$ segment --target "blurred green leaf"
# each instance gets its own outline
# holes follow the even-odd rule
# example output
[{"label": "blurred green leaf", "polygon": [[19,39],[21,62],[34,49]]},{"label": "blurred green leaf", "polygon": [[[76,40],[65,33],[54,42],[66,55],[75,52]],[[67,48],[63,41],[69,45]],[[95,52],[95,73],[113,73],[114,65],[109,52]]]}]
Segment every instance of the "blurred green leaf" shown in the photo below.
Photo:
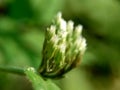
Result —
[{"label": "blurred green leaf", "polygon": [[33,17],[33,13],[30,5],[29,0],[13,0],[11,4],[9,6],[9,14],[8,15],[14,19],[21,20],[27,20]]},{"label": "blurred green leaf", "polygon": [[50,23],[53,17],[58,11],[61,7],[62,5],[63,0],[30,0],[30,3],[35,14],[35,17],[34,17],[36,21],[37,22],[41,24],[42,23],[46,23],[44,24],[49,23]]}]

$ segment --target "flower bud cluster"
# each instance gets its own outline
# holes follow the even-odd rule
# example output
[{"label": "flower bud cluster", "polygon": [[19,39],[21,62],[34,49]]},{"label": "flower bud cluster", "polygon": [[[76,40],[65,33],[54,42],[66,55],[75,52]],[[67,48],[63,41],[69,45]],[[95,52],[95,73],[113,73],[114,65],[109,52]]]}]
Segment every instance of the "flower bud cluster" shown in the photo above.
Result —
[{"label": "flower bud cluster", "polygon": [[53,23],[49,28],[47,28],[44,42],[42,54],[43,54],[43,59],[40,67],[40,71],[39,71],[43,76],[50,77],[56,77],[61,76],[72,69],[73,68],[77,66],[81,60],[81,58],[84,53],[86,49],[86,42],[85,38],[83,38],[81,34],[82,32],[82,25],[77,25],[79,26],[74,27],[74,22],[70,20],[71,21],[66,22],[62,17],[62,14],[60,13],[59,12]]}]

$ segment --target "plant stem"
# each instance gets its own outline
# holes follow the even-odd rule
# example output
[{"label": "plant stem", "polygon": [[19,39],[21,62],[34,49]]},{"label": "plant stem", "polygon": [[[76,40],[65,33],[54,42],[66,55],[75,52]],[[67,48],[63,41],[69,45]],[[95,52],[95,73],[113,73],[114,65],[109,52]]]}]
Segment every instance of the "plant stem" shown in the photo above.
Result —
[{"label": "plant stem", "polygon": [[26,71],[22,68],[14,67],[8,66],[10,67],[6,66],[0,66],[0,71],[10,73],[21,75],[25,75],[24,71]]}]

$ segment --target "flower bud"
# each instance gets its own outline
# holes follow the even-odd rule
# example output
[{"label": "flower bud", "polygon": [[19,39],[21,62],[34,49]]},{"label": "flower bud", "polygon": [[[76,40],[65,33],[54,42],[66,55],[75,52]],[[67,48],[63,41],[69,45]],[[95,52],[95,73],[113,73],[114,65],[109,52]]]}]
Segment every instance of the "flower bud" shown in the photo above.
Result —
[{"label": "flower bud", "polygon": [[82,25],[79,25],[74,28],[74,23],[73,21],[69,21],[67,22],[62,18],[62,14],[60,13],[58,13],[58,14],[54,21],[53,25],[49,26],[51,27],[47,29],[44,42],[43,49],[42,53],[43,55],[42,63],[41,63],[39,71],[41,75],[45,76],[46,77],[51,77],[53,78],[58,77],[64,75],[64,74],[77,66],[81,60],[81,58],[84,53],[86,49],[86,41],[84,37],[83,38],[81,34],[82,32]]}]

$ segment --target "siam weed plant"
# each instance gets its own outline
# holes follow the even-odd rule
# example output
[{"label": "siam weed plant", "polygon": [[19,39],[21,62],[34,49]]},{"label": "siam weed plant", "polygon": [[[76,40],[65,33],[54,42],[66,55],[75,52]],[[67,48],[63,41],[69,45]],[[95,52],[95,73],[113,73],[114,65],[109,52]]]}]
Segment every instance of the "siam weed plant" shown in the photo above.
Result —
[{"label": "siam weed plant", "polygon": [[[43,56],[42,61],[38,70],[36,70],[32,67],[27,67],[29,68],[22,69],[15,67],[16,68],[10,67],[0,67],[0,71],[15,73],[19,74],[20,75],[26,75],[26,76],[31,82],[35,90],[60,90],[50,79],[56,78],[59,77],[63,77],[65,74],[66,73],[80,64],[81,59],[86,49],[86,41],[84,37],[83,37],[81,33],[82,33],[82,25],[77,25],[79,26],[74,27],[74,22],[70,20],[71,21],[66,22],[62,17],[62,14],[59,12],[53,21],[51,26],[46,29],[45,38],[42,53]],[[45,78],[47,79],[42,79]]]}]

